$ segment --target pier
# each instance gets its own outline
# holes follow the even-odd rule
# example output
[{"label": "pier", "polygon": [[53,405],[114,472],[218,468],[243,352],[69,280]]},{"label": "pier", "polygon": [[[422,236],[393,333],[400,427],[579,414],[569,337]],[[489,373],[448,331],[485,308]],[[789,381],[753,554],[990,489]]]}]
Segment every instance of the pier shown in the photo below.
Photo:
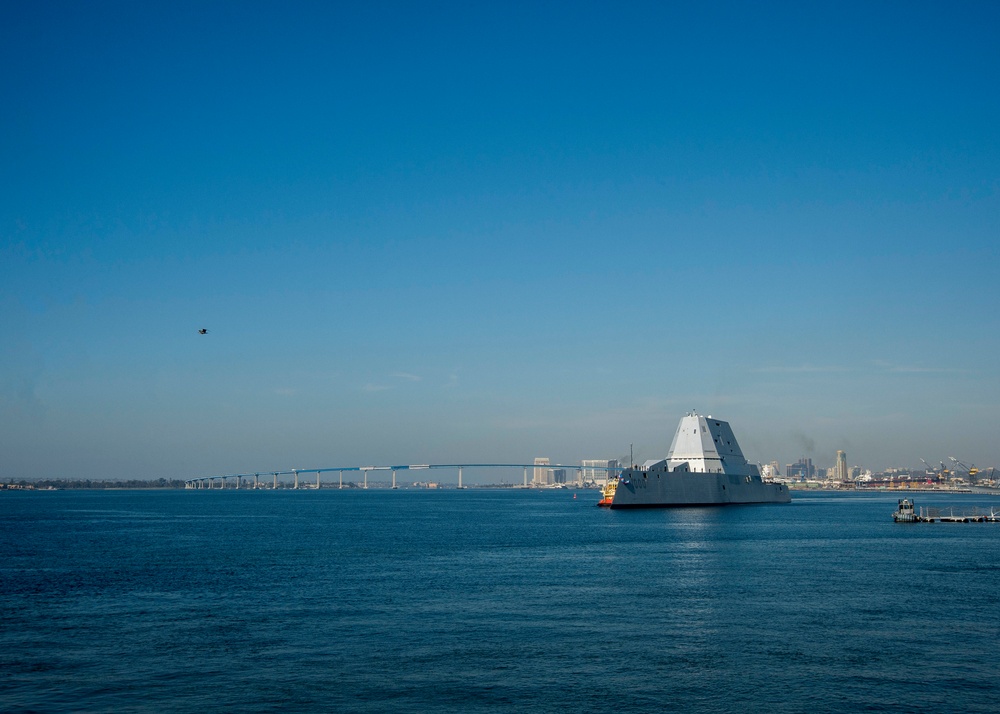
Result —
[{"label": "pier", "polygon": [[893,515],[894,521],[898,523],[932,523],[936,522],[953,523],[969,523],[1000,522],[1000,513],[994,508],[990,508],[988,512],[977,507],[958,509],[958,514],[953,506],[946,509],[935,507],[920,507],[918,511],[910,499],[900,499],[897,510]]},{"label": "pier", "polygon": [[916,522],[925,522],[929,523],[938,522],[965,523],[1000,522],[1000,513],[993,509],[986,512],[977,508],[967,509],[958,509],[958,514],[954,508],[943,509],[934,507],[920,507],[916,517]]}]

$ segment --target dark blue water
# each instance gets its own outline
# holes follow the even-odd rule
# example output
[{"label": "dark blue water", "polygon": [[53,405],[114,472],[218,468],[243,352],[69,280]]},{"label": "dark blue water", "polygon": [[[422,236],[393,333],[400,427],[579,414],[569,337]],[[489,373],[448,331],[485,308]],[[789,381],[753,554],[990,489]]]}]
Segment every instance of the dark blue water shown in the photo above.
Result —
[{"label": "dark blue water", "polygon": [[[315,492],[175,491],[0,493],[0,711],[271,711],[277,709],[374,712],[639,711],[731,712],[996,711],[1000,708],[1000,524],[893,524],[894,495],[820,494],[795,498],[791,505],[616,512],[595,507],[597,493],[510,491],[330,491]],[[990,504],[989,497],[916,495],[918,505]]]}]

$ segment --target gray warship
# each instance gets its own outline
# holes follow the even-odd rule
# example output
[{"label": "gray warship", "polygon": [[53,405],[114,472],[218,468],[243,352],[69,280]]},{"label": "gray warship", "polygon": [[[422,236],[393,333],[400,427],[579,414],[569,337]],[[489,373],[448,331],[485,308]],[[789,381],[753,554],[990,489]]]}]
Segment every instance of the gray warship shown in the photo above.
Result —
[{"label": "gray warship", "polygon": [[691,412],[681,419],[666,459],[646,461],[641,467],[634,464],[619,475],[610,504],[611,509],[770,503],[790,503],[788,485],[764,481],[757,466],[746,461],[728,422]]}]

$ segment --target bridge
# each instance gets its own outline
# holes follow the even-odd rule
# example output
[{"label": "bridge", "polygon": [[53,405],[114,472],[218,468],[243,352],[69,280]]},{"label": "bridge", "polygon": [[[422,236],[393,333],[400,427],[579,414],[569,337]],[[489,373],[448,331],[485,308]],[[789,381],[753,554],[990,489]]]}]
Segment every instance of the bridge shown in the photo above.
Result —
[{"label": "bridge", "polygon": [[[387,466],[351,466],[285,470],[248,473],[238,473],[195,478],[184,481],[187,489],[218,488],[227,489],[229,479],[235,479],[235,488],[239,489],[243,483],[247,482],[247,487],[257,489],[262,487],[261,477],[273,479],[272,489],[278,489],[280,477],[293,476],[293,489],[300,489],[299,475],[316,474],[315,489],[321,488],[321,474],[339,472],[339,488],[343,489],[343,472],[363,472],[363,488],[368,489],[368,473],[392,471],[392,489],[396,488],[397,472],[441,469],[458,470],[458,488],[463,488],[463,468],[501,468],[506,469],[523,468],[523,487],[528,487],[528,468],[565,469],[579,472],[586,471],[622,472],[623,467],[610,467],[557,464],[527,464],[519,463],[501,464],[465,463],[463,464],[418,464]],[[252,478],[252,485],[248,482]]]}]

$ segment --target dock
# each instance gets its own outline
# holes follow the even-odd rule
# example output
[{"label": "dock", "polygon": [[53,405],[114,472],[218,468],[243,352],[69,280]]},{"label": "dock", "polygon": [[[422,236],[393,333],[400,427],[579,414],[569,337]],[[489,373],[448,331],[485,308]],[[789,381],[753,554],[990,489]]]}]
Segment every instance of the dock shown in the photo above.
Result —
[{"label": "dock", "polygon": [[945,514],[944,509],[929,507],[921,507],[917,516],[919,522],[945,522],[962,523],[985,522],[1000,522],[1000,514],[992,509],[988,512],[981,511],[977,508],[967,509],[960,509],[956,514],[956,509],[949,508]]},{"label": "dock", "polygon": [[921,507],[917,511],[912,501],[900,498],[897,511],[893,513],[894,522],[915,523],[932,523],[936,522],[949,523],[973,523],[1000,522],[1000,511],[992,507],[987,511],[975,507],[962,509],[930,507]]}]

